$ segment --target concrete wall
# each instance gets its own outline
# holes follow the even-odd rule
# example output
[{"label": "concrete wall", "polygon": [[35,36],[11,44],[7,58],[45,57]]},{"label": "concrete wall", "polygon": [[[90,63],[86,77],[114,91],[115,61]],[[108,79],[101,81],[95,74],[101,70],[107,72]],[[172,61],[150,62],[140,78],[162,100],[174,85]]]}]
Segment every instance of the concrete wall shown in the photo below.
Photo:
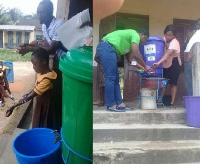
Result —
[{"label": "concrete wall", "polygon": [[29,43],[33,41],[34,39],[35,41],[35,32],[33,30],[31,33],[30,31],[29,39]]},{"label": "concrete wall", "polygon": [[67,20],[69,9],[69,0],[58,0],[57,5],[57,9],[56,18],[60,19]]},{"label": "concrete wall", "polygon": [[120,10],[119,12],[128,13],[138,14],[145,15],[149,15],[149,26],[150,34],[153,35],[163,36],[163,32],[165,27],[169,24],[173,24],[173,20],[174,18],[183,19],[188,19],[195,20],[199,18],[200,17],[199,12],[200,1],[198,0],[147,0],[139,0],[141,1],[135,0],[125,0],[124,4]]},{"label": "concrete wall", "polygon": [[8,35],[7,31],[3,31],[3,43],[7,43],[8,41]]},{"label": "concrete wall", "polygon": [[[199,10],[200,2],[199,0],[151,0],[139,0],[141,1],[135,0],[125,0],[123,5],[119,12],[126,13],[138,14],[143,15],[149,15],[149,29],[150,35],[154,35],[163,37],[163,33],[164,29],[168,24],[172,24],[174,18],[181,19],[188,19],[195,20],[200,18],[200,14]],[[99,36],[99,32],[98,28],[99,24],[100,21],[95,21],[97,22],[94,22],[94,35],[97,39]],[[93,44],[94,44],[94,49],[96,49],[96,45],[98,44],[98,39],[97,41],[95,40]]]},{"label": "concrete wall", "polygon": [[25,33],[26,32],[22,31],[22,37],[21,40],[23,44],[25,40]]}]

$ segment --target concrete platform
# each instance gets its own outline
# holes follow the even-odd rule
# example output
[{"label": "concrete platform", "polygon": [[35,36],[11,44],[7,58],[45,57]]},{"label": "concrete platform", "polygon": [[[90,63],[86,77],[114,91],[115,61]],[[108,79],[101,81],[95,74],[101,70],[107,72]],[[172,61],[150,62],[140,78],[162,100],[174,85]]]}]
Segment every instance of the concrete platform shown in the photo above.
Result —
[{"label": "concrete platform", "polygon": [[[114,112],[106,111],[106,107],[98,107],[94,104],[93,113],[93,150],[94,164],[200,164],[200,128],[190,127],[186,125],[185,107],[180,107],[173,109],[158,108],[158,110],[144,110],[138,109],[133,111],[119,112]],[[132,106],[127,103],[127,105]]]},{"label": "concrete platform", "polygon": [[133,111],[119,112],[114,112],[106,111],[105,107],[98,107],[94,106],[93,113],[93,123],[125,123],[130,124],[135,123],[140,124],[138,123],[145,124],[183,124],[186,122],[185,115],[185,109],[182,107],[180,107],[176,109],[163,109],[163,108],[156,110],[140,110],[138,109]]},{"label": "concrete platform", "polygon": [[[0,164],[17,164],[17,161],[14,153],[12,148],[13,140],[21,133],[25,131],[25,129],[21,129],[17,128],[18,129],[15,129],[13,134],[11,135],[7,134],[8,140],[7,145],[6,143],[6,147],[3,148],[3,153],[1,153],[2,155],[0,157]],[[2,145],[0,145],[0,150],[2,150]]]},{"label": "concrete platform", "polygon": [[148,124],[150,125],[144,124],[115,124],[109,123],[111,124],[94,124],[93,127],[93,142],[106,142],[113,141],[117,142],[128,141],[159,141],[180,140],[199,140],[200,138],[200,129],[198,128],[189,127],[185,125],[177,124]]},{"label": "concrete platform", "polygon": [[187,141],[181,140],[183,141],[170,141],[164,142],[154,141],[128,142],[114,142],[98,143],[94,143],[93,148],[94,146],[94,152],[93,150],[94,158],[94,164],[150,164],[167,164],[188,163],[194,162],[196,163],[200,163],[200,149],[200,141]]}]

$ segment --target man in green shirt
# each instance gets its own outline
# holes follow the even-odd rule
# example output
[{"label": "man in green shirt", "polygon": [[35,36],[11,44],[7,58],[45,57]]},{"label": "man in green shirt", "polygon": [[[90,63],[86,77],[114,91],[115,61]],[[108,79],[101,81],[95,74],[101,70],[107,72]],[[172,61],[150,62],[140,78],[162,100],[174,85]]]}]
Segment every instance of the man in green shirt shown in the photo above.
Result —
[{"label": "man in green shirt", "polygon": [[123,103],[119,84],[119,76],[117,64],[117,55],[124,55],[126,54],[127,59],[130,64],[134,59],[143,67],[146,72],[150,72],[151,68],[145,64],[139,50],[139,44],[143,43],[148,39],[149,35],[148,31],[146,30],[142,30],[138,32],[134,30],[128,29],[126,30],[118,30],[110,33],[103,37],[102,41],[98,44],[96,52],[98,58],[103,66],[104,71],[105,75],[105,97],[107,109],[113,111],[119,111],[119,112],[127,110],[132,110],[132,108],[128,107]]}]

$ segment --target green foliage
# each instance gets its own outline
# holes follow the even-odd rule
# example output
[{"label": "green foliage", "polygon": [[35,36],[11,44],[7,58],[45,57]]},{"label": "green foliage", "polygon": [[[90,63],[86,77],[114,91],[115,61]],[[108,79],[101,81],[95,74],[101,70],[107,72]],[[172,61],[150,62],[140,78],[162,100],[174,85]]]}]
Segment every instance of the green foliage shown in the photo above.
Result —
[{"label": "green foliage", "polygon": [[25,54],[27,55],[22,56],[15,51],[17,50],[7,50],[9,49],[4,50],[6,49],[2,50],[4,49],[0,50],[0,60],[5,61],[30,61],[30,59],[31,53]]},{"label": "green foliage", "polygon": [[5,9],[3,5],[0,4],[0,25],[15,25],[19,24],[20,20],[34,20],[38,19],[37,14],[28,15],[24,15],[21,11],[20,9],[16,8],[9,9]]}]

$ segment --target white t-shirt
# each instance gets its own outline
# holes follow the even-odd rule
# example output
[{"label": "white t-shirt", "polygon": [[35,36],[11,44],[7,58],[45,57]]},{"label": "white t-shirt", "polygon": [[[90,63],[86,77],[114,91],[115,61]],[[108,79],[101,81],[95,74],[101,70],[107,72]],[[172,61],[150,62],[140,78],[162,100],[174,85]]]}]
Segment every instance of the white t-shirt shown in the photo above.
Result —
[{"label": "white t-shirt", "polygon": [[[49,44],[50,45],[53,39],[55,41],[60,41],[60,39],[58,37],[56,32],[58,27],[60,27],[64,22],[63,20],[54,18],[53,17],[52,21],[49,26],[48,29],[47,29],[45,24],[42,24],[42,28],[43,34]],[[59,48],[56,52],[56,53],[58,59],[63,55],[64,55],[65,52],[60,49]]]},{"label": "white t-shirt", "polygon": [[191,38],[188,43],[184,52],[190,52],[191,49],[194,43],[199,42],[200,42],[200,30],[197,30],[193,36]]}]

